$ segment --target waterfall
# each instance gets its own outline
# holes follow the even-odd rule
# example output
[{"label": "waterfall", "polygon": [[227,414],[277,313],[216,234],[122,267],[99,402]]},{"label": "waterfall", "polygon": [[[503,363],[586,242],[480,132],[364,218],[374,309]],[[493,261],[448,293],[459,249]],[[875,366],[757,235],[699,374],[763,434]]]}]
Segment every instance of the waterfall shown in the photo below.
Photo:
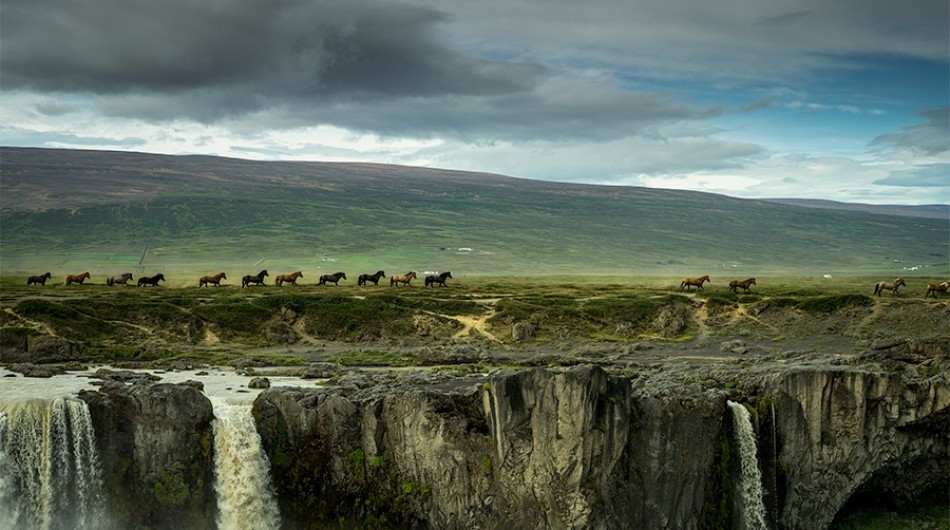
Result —
[{"label": "waterfall", "polygon": [[767,528],[763,499],[762,480],[761,473],[758,467],[756,439],[748,411],[743,405],[727,400],[728,407],[732,410],[734,430],[739,451],[740,474],[738,488],[738,495],[741,508],[741,528],[751,530],[766,530]]},{"label": "waterfall", "polygon": [[47,530],[70,529],[100,529],[110,527],[105,518],[101,471],[90,414],[86,403],[76,398],[30,399],[0,402],[0,529],[28,529]]},{"label": "waterfall", "polygon": [[215,488],[218,500],[218,527],[222,530],[269,528],[280,528],[280,517],[275,494],[271,483],[269,461],[263,452],[260,439],[252,416],[250,403],[230,404],[219,398],[211,398],[215,415],[214,427],[215,465]]}]

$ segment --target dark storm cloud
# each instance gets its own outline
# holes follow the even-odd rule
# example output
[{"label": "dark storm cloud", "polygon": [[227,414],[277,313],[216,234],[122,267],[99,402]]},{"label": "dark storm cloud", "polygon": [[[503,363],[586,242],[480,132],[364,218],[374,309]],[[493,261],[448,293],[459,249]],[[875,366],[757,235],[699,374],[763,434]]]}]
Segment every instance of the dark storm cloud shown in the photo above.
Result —
[{"label": "dark storm cloud", "polygon": [[228,2],[197,0],[47,0],[5,0],[2,5],[2,71],[5,88],[29,88],[55,92],[124,93],[171,93],[220,87],[239,88],[253,96],[367,97],[372,95],[427,96],[446,94],[496,94],[528,90],[545,71],[539,65],[496,63],[480,60],[451,49],[439,40],[436,28],[447,16],[432,8],[359,0],[336,2],[239,0]]},{"label": "dark storm cloud", "polygon": [[872,142],[871,146],[889,149],[905,149],[930,155],[937,154],[950,151],[950,107],[942,107],[921,112],[920,115],[927,120],[926,122],[905,127],[898,131],[877,137]]},{"label": "dark storm cloud", "polygon": [[559,72],[532,62],[481,59],[451,46],[440,29],[448,22],[448,15],[431,7],[368,0],[318,1],[97,0],[5,0],[2,5],[2,79],[4,89],[81,95],[95,112],[107,117],[142,119],[155,122],[181,119],[239,127],[238,120],[252,120],[258,131],[327,124],[362,132],[427,137],[442,135],[468,141],[622,137],[637,134],[658,123],[709,117],[719,112],[716,108],[693,109],[662,94],[625,92],[609,81],[565,81]]}]

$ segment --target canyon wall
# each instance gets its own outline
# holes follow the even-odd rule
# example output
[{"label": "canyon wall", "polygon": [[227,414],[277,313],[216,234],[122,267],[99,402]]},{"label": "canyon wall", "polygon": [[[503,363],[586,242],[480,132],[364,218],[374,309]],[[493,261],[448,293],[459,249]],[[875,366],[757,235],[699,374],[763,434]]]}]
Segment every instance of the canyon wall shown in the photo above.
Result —
[{"label": "canyon wall", "polygon": [[[385,384],[363,381],[364,388],[270,389],[257,398],[254,410],[265,449],[270,457],[286,526],[319,529],[321,520],[347,519],[353,522],[441,528],[734,528],[740,525],[733,483],[739,479],[737,455],[725,403],[727,398],[745,400],[756,417],[770,526],[789,529],[827,527],[851,495],[863,488],[880,488],[908,496],[942,485],[949,473],[947,434],[950,430],[950,389],[946,377],[883,372],[875,367],[821,366],[752,374],[747,378],[758,394],[638,377],[612,376],[597,367],[499,372],[486,377],[408,376]],[[919,472],[894,474],[887,471],[910,467]]]},{"label": "canyon wall", "polygon": [[[740,450],[727,400],[744,404],[754,429],[768,526],[783,529],[827,528],[849,499],[878,496],[898,503],[950,488],[950,386],[943,358],[937,363],[884,362],[880,356],[845,362],[722,364],[680,363],[608,371],[596,366],[508,370],[460,376],[423,370],[386,375],[349,372],[327,387],[267,389],[256,398],[252,412],[270,468],[283,528],[373,527],[388,528],[746,528],[739,502]],[[105,510],[117,527],[166,528],[215,528],[218,507],[214,487],[213,409],[199,384],[165,384],[143,379],[108,378],[97,390],[80,393],[88,406],[101,463]]]}]

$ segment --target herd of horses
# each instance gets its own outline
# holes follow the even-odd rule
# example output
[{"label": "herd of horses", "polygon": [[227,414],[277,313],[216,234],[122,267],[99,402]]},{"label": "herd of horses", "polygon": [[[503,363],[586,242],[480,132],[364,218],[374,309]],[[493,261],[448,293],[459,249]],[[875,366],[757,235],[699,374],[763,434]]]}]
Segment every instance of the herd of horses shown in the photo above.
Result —
[{"label": "herd of horses", "polygon": [[[266,268],[255,275],[246,275],[241,278],[241,289],[246,288],[251,285],[266,286],[265,278],[270,277]],[[198,281],[198,287],[212,286],[221,286],[221,281],[229,279],[224,271],[211,275],[201,276]],[[290,274],[280,274],[275,277],[274,284],[279,287],[286,283],[291,285],[298,286],[297,280],[304,277],[302,271],[296,271]],[[425,286],[446,286],[446,280],[452,278],[452,273],[447,271],[439,274],[425,276]],[[337,287],[340,281],[348,279],[343,271],[320,276],[317,285],[323,286],[331,283]],[[371,281],[374,286],[378,286],[380,278],[386,278],[385,272],[381,270],[373,274],[361,274],[358,278],[358,286],[367,286]],[[417,278],[417,272],[411,271],[403,275],[393,275],[390,279],[390,286],[398,286],[402,284],[412,286],[411,281]],[[108,277],[105,284],[109,286],[120,285],[126,285],[134,279],[132,273],[125,273],[120,275]],[[91,277],[90,272],[84,272],[80,274],[65,276],[64,285],[69,286],[75,284],[83,285],[85,280]],[[137,286],[157,286],[160,281],[166,281],[164,275],[160,273],[154,276],[138,278]],[[46,285],[46,281],[52,278],[50,271],[41,275],[31,276],[27,279],[27,285]]]},{"label": "herd of horses", "polygon": [[[886,291],[891,291],[892,296],[899,295],[899,287],[906,287],[906,282],[902,277],[894,280],[878,282],[874,288],[874,294],[880,296]],[[699,277],[682,279],[679,290],[690,292],[694,286],[699,290],[704,290],[704,284],[712,281],[708,274]],[[242,289],[251,285],[266,286],[265,280],[269,275],[267,270],[262,270],[256,275],[246,275],[242,277],[241,284]],[[733,280],[729,282],[729,289],[735,294],[741,288],[745,294],[751,293],[751,286],[757,285],[755,277],[742,280]],[[449,271],[426,276],[424,280],[424,286],[446,286],[446,280],[453,278]],[[928,285],[924,298],[932,297],[937,298],[938,294],[946,295],[950,289],[950,280],[944,282]],[[370,283],[377,287],[381,278],[386,278],[385,272],[381,270],[373,274],[362,274],[358,276],[357,286],[366,286]],[[289,274],[276,275],[274,282],[277,287],[286,283],[297,287],[297,280],[304,277],[300,270]],[[216,274],[199,277],[198,286],[221,286],[221,281],[227,279],[226,273],[220,272]],[[390,276],[390,286],[411,285],[412,280],[417,279],[417,272],[411,271],[405,274]],[[340,281],[348,279],[343,271],[320,276],[317,285],[322,286],[330,283],[337,287]],[[126,285],[134,279],[132,273],[126,273],[106,279],[107,286]],[[140,277],[137,281],[137,286],[157,286],[160,281],[165,281],[164,275],[160,273],[154,276]],[[80,274],[65,276],[64,285],[83,284],[85,280],[90,278],[90,272],[84,272]],[[44,285],[52,276],[50,272],[35,276],[30,276],[27,280],[27,285]]]},{"label": "herd of horses", "polygon": [[[883,281],[876,284],[874,290],[874,295],[881,296],[885,290],[890,290],[892,295],[899,295],[899,288],[907,285],[903,278],[898,278],[892,281]],[[692,287],[697,287],[697,290],[704,290],[703,284],[711,281],[709,274],[694,278],[684,278],[681,282],[679,290],[690,292]],[[733,280],[729,282],[729,287],[732,292],[738,294],[738,289],[742,288],[744,293],[751,293],[751,286],[756,284],[756,278],[748,278],[743,280]],[[924,299],[932,295],[936,299],[938,294],[947,294],[950,289],[950,280],[936,284],[928,284]]]}]

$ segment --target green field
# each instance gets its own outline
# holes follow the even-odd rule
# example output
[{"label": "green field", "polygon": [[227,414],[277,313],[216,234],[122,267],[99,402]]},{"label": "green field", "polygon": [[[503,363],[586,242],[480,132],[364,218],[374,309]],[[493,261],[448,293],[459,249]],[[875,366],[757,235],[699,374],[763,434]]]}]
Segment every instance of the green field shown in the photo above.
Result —
[{"label": "green field", "polygon": [[0,201],[0,269],[4,274],[52,272],[55,276],[87,270],[97,276],[131,272],[207,273],[222,270],[238,275],[254,273],[263,268],[284,273],[297,270],[316,275],[341,270],[348,273],[448,271],[464,275],[613,275],[678,276],[708,274],[719,276],[879,274],[889,277],[914,273],[944,276],[950,262],[950,218],[818,209],[685,191],[549,183],[484,174],[361,164],[256,162],[208,157],[178,157],[128,153],[4,148]]}]

